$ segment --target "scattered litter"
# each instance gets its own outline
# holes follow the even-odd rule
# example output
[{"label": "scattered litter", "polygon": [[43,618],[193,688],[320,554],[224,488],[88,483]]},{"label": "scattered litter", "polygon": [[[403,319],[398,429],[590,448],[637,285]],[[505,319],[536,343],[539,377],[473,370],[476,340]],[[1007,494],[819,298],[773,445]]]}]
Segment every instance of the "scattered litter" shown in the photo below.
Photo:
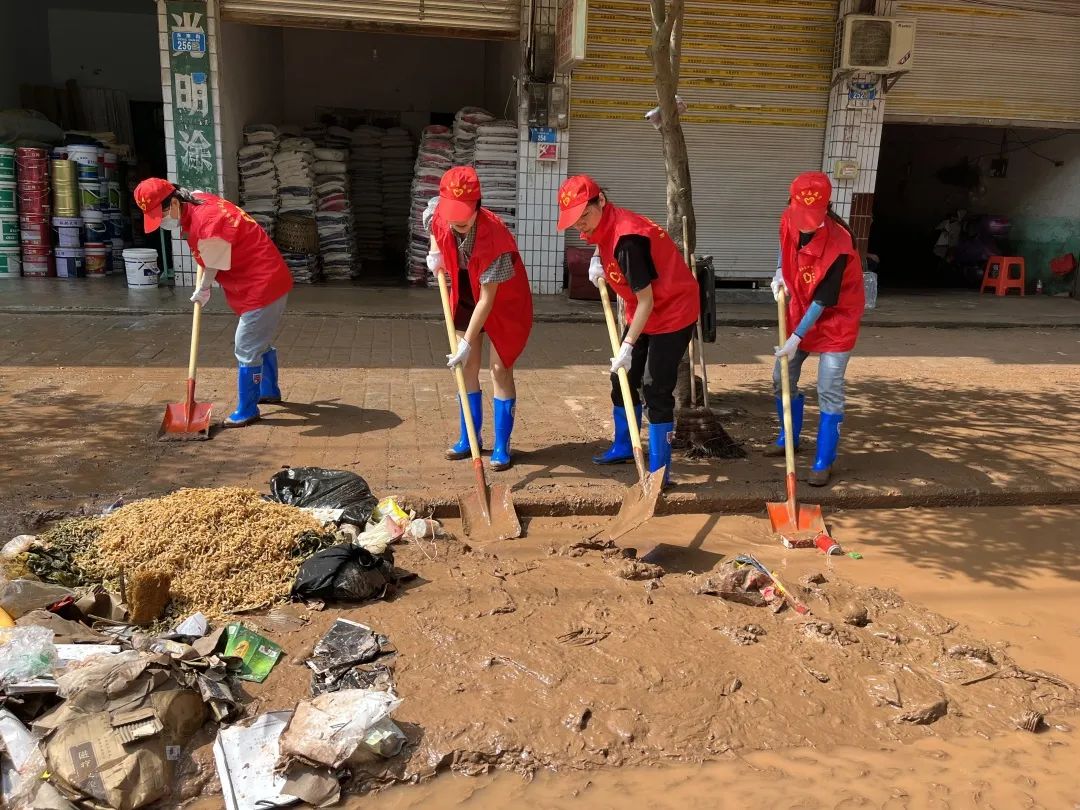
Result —
[{"label": "scattered litter", "polygon": [[850,603],[844,607],[842,617],[845,624],[857,627],[865,627],[869,622],[869,615],[866,607],[857,603]]},{"label": "scattered litter", "polygon": [[67,588],[28,579],[14,579],[6,582],[0,595],[0,607],[15,620],[32,611],[46,608],[67,598],[73,597],[74,593]]},{"label": "scattered litter", "polygon": [[0,549],[0,559],[7,561],[15,559],[20,555],[27,552],[30,548],[37,541],[37,537],[33,535],[19,535],[13,538]]},{"label": "scattered litter", "polygon": [[54,636],[52,631],[42,627],[31,626],[10,628],[0,631],[0,686],[29,680],[51,671],[58,661],[57,651],[53,642]]},{"label": "scattered litter", "polygon": [[216,766],[227,810],[261,810],[267,807],[280,807],[295,803],[299,798],[284,793],[286,778],[275,770],[279,754],[279,740],[292,715],[291,710],[260,715],[250,726],[234,726],[223,728],[219,731],[213,747]]},{"label": "scattered litter", "polygon": [[1044,717],[1041,713],[1033,711],[1027,711],[1013,720],[1017,728],[1023,730],[1033,733],[1039,732],[1044,725]]},{"label": "scattered litter", "polygon": [[894,721],[898,723],[907,723],[917,725],[929,725],[946,715],[948,711],[948,701],[946,697],[895,716]]},{"label": "scattered litter", "polygon": [[175,627],[173,632],[176,636],[192,638],[200,638],[206,635],[209,631],[209,623],[205,615],[201,613],[194,613]]},{"label": "scattered litter", "polygon": [[338,521],[360,526],[366,525],[377,502],[365,480],[356,473],[312,467],[297,467],[284,470],[274,475],[270,483],[272,500],[284,504],[300,507],[324,507],[343,510]]},{"label": "scattered litter", "polygon": [[851,551],[853,552],[847,552],[846,556],[850,558],[855,560],[859,560],[863,559],[863,555],[857,552]]},{"label": "scattered litter", "polygon": [[392,692],[351,689],[325,694],[299,703],[279,741],[282,758],[298,758],[306,763],[338,769],[372,733],[372,728],[385,719],[400,705],[401,701]]},{"label": "scattered litter", "polygon": [[260,683],[264,682],[281,656],[283,650],[277,644],[247,628],[243,624],[236,623],[228,625],[225,629],[226,644],[223,654],[226,658],[239,658],[244,662],[236,677],[240,679]]},{"label": "scattered litter", "polygon": [[373,664],[377,659],[395,654],[396,650],[387,637],[373,632],[370,628],[353,621],[339,618],[313,648],[313,655],[304,662],[312,671],[311,691],[314,696],[343,689],[375,688],[384,691],[393,691],[393,671],[384,663]]},{"label": "scattered litter", "polygon": [[664,576],[666,572],[664,568],[658,565],[634,560],[630,560],[621,564],[613,573],[615,577],[627,580],[636,581],[653,580]]},{"label": "scattered litter", "polygon": [[372,554],[363,548],[349,543],[324,549],[303,562],[299,569],[292,590],[294,597],[302,599],[318,599],[342,601],[364,601],[368,599],[384,597],[391,586],[411,575],[396,570],[390,561]]}]

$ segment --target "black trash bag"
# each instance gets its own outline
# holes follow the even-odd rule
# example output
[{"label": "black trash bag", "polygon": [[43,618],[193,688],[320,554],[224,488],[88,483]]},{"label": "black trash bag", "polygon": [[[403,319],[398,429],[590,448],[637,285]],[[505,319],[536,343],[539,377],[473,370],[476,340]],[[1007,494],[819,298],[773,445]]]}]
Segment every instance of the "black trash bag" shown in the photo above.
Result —
[{"label": "black trash bag", "polygon": [[362,530],[367,523],[378,501],[363,478],[352,472],[309,467],[298,467],[284,470],[274,475],[270,483],[272,501],[299,507],[322,507],[345,510],[339,522],[356,525]]},{"label": "black trash bag", "polygon": [[326,601],[361,601],[382,597],[389,587],[398,581],[392,561],[374,555],[365,549],[351,544],[335,545],[319,552],[302,563],[292,589],[292,596],[301,599],[318,599]]}]

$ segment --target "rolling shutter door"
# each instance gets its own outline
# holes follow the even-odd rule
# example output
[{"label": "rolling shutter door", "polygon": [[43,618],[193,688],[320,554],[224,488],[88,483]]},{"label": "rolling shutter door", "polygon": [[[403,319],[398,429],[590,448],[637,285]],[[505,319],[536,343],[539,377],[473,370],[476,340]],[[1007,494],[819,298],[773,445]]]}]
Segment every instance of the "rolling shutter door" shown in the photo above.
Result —
[{"label": "rolling shutter door", "polygon": [[1024,2],[899,2],[895,14],[917,18],[914,70],[902,76],[887,96],[885,120],[969,124],[1018,124],[1028,126],[1064,126],[1080,124],[1080,61],[1075,50],[1080,38],[1080,3],[1073,0],[1028,0]]},{"label": "rolling shutter door", "polygon": [[486,38],[517,38],[520,26],[521,10],[520,0],[221,0],[223,19],[236,22],[278,26],[390,31],[400,33]]},{"label": "rolling shutter door", "polygon": [[[727,2],[688,1],[679,92],[690,108],[682,118],[689,154],[698,229],[697,252],[713,254],[718,275],[733,278],[765,278],[775,271],[779,214],[786,203],[788,184],[797,173],[821,168],[837,6],[835,0],[731,0]],[[652,69],[646,50],[652,39],[648,4],[639,0],[589,0],[587,60],[572,74],[569,173],[588,173],[609,191],[615,203],[666,223],[665,174],[660,136],[643,115],[657,103]]]}]

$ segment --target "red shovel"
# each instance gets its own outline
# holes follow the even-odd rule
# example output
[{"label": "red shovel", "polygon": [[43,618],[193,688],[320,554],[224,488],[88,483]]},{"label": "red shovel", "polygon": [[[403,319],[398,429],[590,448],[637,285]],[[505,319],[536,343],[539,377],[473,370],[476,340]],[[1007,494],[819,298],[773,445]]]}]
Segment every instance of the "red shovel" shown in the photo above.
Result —
[{"label": "red shovel", "polygon": [[[186,397],[184,401],[168,404],[160,430],[159,439],[164,441],[171,440],[204,440],[210,438],[210,429],[212,404],[196,402],[195,397],[196,373],[201,321],[202,304],[195,302],[190,350]],[[202,267],[198,266],[196,289],[200,289],[202,281]]]}]

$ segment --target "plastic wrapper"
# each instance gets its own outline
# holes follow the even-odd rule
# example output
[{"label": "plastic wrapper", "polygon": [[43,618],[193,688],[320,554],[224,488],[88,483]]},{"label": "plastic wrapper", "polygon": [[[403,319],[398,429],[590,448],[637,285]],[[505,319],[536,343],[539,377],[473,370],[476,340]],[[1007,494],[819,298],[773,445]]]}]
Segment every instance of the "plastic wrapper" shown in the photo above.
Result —
[{"label": "plastic wrapper", "polygon": [[41,609],[74,595],[73,591],[59,586],[28,579],[17,579],[5,582],[0,590],[0,605],[12,618],[17,619],[32,611]]},{"label": "plastic wrapper", "polygon": [[271,498],[277,502],[302,508],[313,507],[323,507],[343,510],[339,521],[365,527],[378,501],[363,478],[352,472],[310,467],[297,467],[278,472],[271,480]]},{"label": "plastic wrapper", "polygon": [[57,650],[53,642],[54,635],[53,631],[40,627],[24,627],[6,628],[0,632],[0,684],[8,684],[31,679],[50,672],[58,660]]}]

